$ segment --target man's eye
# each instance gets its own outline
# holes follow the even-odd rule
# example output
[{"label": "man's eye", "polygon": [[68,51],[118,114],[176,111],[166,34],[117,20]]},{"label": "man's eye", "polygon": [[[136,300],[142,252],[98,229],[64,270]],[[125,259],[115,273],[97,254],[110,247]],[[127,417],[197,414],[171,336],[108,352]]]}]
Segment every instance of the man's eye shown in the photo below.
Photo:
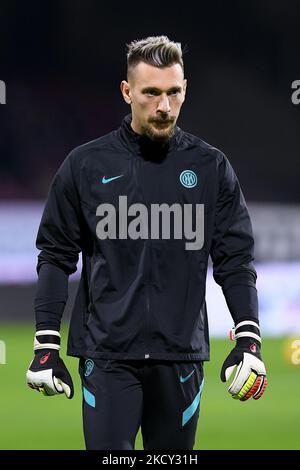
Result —
[{"label": "man's eye", "polygon": [[148,91],[147,94],[151,96],[157,96],[158,94],[158,92],[153,90],[154,91]]}]

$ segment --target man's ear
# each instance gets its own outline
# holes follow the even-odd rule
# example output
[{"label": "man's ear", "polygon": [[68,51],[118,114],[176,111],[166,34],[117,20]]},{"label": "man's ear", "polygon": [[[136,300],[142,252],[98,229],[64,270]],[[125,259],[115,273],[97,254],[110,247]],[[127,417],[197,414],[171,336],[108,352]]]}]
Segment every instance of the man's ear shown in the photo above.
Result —
[{"label": "man's ear", "polygon": [[183,84],[184,100],[185,98],[185,97],[187,86],[187,79],[184,79]]},{"label": "man's ear", "polygon": [[123,79],[120,85],[121,92],[125,101],[127,104],[131,104],[132,100],[131,99],[131,95],[130,86],[128,82],[124,80]]}]

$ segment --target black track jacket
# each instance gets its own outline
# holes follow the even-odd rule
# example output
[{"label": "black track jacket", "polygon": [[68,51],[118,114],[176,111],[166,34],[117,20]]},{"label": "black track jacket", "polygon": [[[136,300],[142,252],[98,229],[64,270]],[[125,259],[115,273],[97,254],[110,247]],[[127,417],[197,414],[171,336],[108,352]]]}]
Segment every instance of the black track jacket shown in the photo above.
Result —
[{"label": "black track jacket", "polygon": [[[68,339],[68,355],[96,358],[184,360],[209,360],[209,340],[205,293],[207,267],[209,254],[213,263],[215,281],[222,287],[229,309],[235,323],[246,318],[258,321],[256,283],[256,272],[252,264],[254,243],[249,215],[237,178],[227,158],[222,152],[176,126],[174,135],[165,147],[135,133],[131,127],[131,114],[124,118],[120,127],[110,133],[76,148],[68,155],[57,172],[50,189],[37,236],[38,259],[37,272],[41,274],[41,266],[51,266],[67,277],[76,270],[79,253],[82,252],[83,265],[80,282],[73,310]],[[204,204],[204,242],[200,250],[186,250],[186,238],[152,238],[108,238],[102,241],[97,234],[97,225],[102,218],[97,213],[98,205],[112,203],[118,216],[119,196],[127,196],[127,204],[142,203],[150,210],[151,204],[178,204],[183,208],[185,204]],[[51,316],[51,304],[65,299],[54,297],[59,288],[50,290],[44,277],[43,294],[37,294],[36,305],[37,323],[42,310]],[[52,316],[63,314],[52,312]]]}]

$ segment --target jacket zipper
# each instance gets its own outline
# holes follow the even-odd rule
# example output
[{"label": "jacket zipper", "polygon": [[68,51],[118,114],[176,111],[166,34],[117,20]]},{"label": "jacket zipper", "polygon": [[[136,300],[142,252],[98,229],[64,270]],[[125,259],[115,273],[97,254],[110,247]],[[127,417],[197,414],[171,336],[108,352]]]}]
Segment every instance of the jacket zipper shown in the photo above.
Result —
[{"label": "jacket zipper", "polygon": [[[146,279],[146,311],[145,332],[145,343],[147,349],[148,347],[148,339],[149,327],[150,305],[150,297],[148,279]],[[139,189],[142,196],[143,202],[144,203],[145,203],[145,199],[144,194],[142,188],[139,183],[138,178],[138,173],[137,169],[138,163],[138,158],[134,153],[134,173],[135,177],[136,185]],[[145,351],[144,356],[145,360],[150,358],[150,353]],[[147,250],[147,248],[148,238],[145,242]],[[146,259],[147,261],[147,256]]]},{"label": "jacket zipper", "polygon": [[[150,296],[149,289],[150,287],[147,283],[146,288],[146,305],[147,309],[146,324],[146,338],[147,340],[147,334],[149,331],[147,327],[149,323],[150,311]],[[145,353],[145,359],[149,359],[150,358],[150,354],[149,353]],[[146,341],[146,345],[148,346],[147,341]]]}]

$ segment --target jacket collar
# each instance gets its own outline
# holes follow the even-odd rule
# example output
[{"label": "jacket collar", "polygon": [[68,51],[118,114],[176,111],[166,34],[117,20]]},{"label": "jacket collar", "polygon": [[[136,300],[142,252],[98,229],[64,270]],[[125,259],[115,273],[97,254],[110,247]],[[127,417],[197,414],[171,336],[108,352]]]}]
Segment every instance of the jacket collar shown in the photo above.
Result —
[{"label": "jacket collar", "polygon": [[131,126],[132,114],[130,113],[123,118],[121,125],[119,129],[120,136],[124,144],[132,150],[140,154],[142,149],[146,147],[150,150],[154,151],[163,149],[168,152],[178,145],[180,138],[182,134],[182,130],[176,125],[175,127],[173,136],[169,140],[166,145],[162,147],[162,145],[158,143],[152,141],[147,137],[139,134],[134,131]]}]

